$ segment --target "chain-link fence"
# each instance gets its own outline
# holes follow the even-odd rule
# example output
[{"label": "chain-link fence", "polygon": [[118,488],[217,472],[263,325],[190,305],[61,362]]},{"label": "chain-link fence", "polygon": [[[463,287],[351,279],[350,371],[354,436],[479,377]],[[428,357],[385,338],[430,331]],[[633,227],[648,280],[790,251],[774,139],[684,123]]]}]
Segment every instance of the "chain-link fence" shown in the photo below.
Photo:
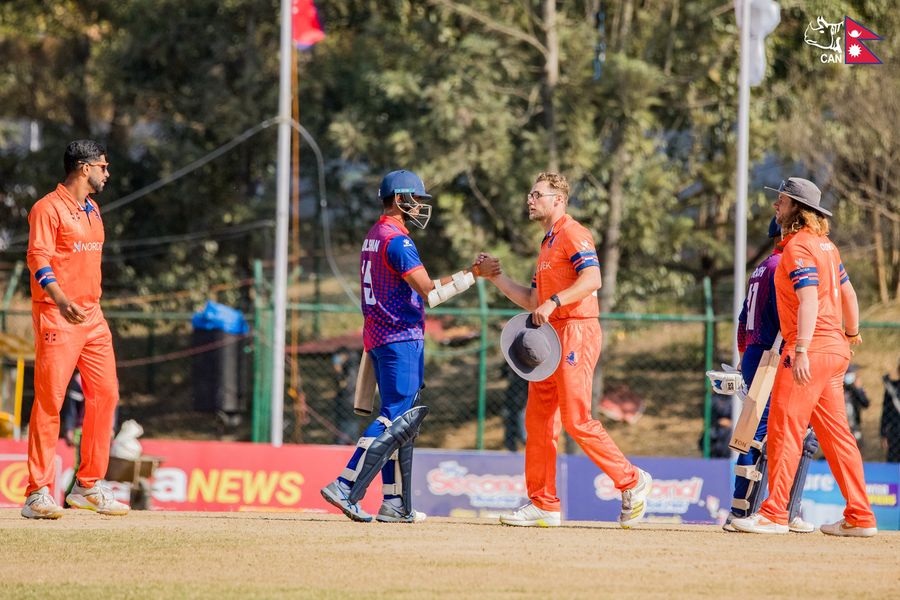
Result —
[{"label": "chain-link fence", "polygon": [[[272,310],[262,303],[246,315],[252,330],[247,336],[221,336],[199,340],[191,326],[192,313],[105,312],[114,335],[122,400],[118,419],[136,418],[151,437],[268,441],[271,429]],[[596,414],[626,454],[703,456],[705,422],[727,428],[729,402],[709,396],[703,371],[730,361],[733,326],[728,318],[703,315],[606,314],[602,316],[603,352],[595,376],[593,406]],[[425,348],[426,372],[422,401],[432,409],[420,438],[424,447],[521,450],[524,439],[522,412],[528,387],[506,368],[498,347],[501,327],[518,310],[483,307],[472,308],[441,307],[428,311]],[[283,424],[285,442],[352,444],[369,420],[353,415],[352,400],[361,348],[362,318],[356,305],[300,304],[289,307]],[[868,460],[884,460],[880,437],[884,373],[895,379],[900,348],[900,323],[863,322],[864,341],[853,360],[871,403],[862,413],[863,452]],[[8,309],[2,313],[4,331],[30,339],[31,312]],[[18,365],[4,361],[0,410],[11,405]],[[26,424],[32,386],[30,364],[26,364],[24,390]],[[575,451],[570,443],[560,449]]]},{"label": "chain-link fence", "polygon": [[[609,314],[600,319],[604,334],[602,356],[595,374],[593,409],[624,441],[625,447],[636,452],[696,455],[704,451],[703,435],[708,397],[704,373],[714,359],[715,317],[710,315],[667,315]],[[482,307],[469,309],[441,308],[427,311],[425,349],[425,388],[420,401],[432,408],[420,438],[423,445],[433,447],[519,450],[524,444],[524,410],[528,385],[506,366],[498,347],[502,325],[519,310]],[[307,323],[317,318],[319,334],[298,344],[288,343],[284,424],[286,441],[310,443],[353,443],[368,421],[353,414],[353,394],[361,349],[362,319],[356,306],[298,304],[289,307],[288,323],[294,319]],[[262,424],[257,433],[267,440],[270,415],[265,409],[268,390],[260,394],[256,419]],[[260,324],[269,322],[267,309],[260,314]],[[264,382],[266,373],[259,373],[255,379]]]}]

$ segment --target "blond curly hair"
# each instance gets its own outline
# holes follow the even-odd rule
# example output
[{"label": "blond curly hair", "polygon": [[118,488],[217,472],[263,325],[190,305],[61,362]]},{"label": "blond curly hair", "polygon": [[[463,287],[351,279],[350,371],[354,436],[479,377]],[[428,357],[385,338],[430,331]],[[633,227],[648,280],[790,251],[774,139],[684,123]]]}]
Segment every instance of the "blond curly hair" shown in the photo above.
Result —
[{"label": "blond curly hair", "polygon": [[789,219],[782,228],[785,235],[795,233],[805,228],[809,229],[813,233],[820,236],[829,236],[830,226],[828,219],[823,215],[811,209],[805,208],[800,204],[791,200],[798,209]]},{"label": "blond curly hair", "polygon": [[565,195],[567,201],[568,199],[570,188],[569,184],[565,176],[561,174],[553,172],[540,172],[536,178],[535,183],[546,182],[555,190]]}]

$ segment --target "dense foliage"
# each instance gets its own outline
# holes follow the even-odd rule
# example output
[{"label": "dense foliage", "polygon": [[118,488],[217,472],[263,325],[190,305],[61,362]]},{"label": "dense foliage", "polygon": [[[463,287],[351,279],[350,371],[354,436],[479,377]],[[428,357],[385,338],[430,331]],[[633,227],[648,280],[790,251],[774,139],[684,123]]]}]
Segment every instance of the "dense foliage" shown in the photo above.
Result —
[{"label": "dense foliage", "polygon": [[[701,278],[712,277],[722,312],[728,312],[732,270],[738,55],[733,3],[702,0],[585,0],[563,3],[546,0],[347,0],[318,3],[328,38],[298,58],[299,119],[323,148],[336,245],[352,248],[377,205],[373,193],[383,172],[400,166],[418,171],[436,195],[437,213],[420,246],[431,269],[442,272],[465,263],[481,248],[508,258],[508,270],[525,280],[541,232],[527,222],[523,197],[537,171],[559,168],[573,182],[573,212],[592,228],[603,254],[605,310],[697,310]],[[15,0],[0,4],[0,243],[4,270],[23,255],[27,208],[61,177],[61,150],[68,139],[93,136],[108,144],[113,176],[100,201],[108,204],[178,170],[276,113],[278,60],[277,0],[67,0],[53,1]],[[771,212],[761,188],[794,173],[817,180],[836,207],[836,235],[865,302],[890,301],[900,292],[900,222],[897,189],[900,148],[900,35],[900,16],[889,0],[783,2],[779,29],[769,38],[767,79],[752,91],[750,262],[769,248],[764,234]],[[190,290],[202,295],[212,286],[237,282],[251,275],[253,259],[273,256],[275,130],[270,126],[202,168],[105,215],[109,240],[104,278],[108,297]],[[885,65],[860,67],[821,63],[818,51],[804,42],[804,30],[819,15],[838,21],[846,12],[885,38],[870,45]],[[300,149],[302,207],[316,205],[315,161],[304,145]],[[322,254],[311,209],[301,209],[304,256]],[[21,144],[30,123],[40,129],[39,148]]]}]

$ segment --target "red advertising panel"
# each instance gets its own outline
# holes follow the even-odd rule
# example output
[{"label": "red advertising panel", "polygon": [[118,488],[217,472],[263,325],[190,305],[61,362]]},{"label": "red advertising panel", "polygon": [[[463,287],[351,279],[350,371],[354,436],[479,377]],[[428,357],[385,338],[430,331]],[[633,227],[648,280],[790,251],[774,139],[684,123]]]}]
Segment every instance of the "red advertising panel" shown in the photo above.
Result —
[{"label": "red advertising panel", "polygon": [[[352,453],[352,447],[291,445],[275,448],[264,444],[155,440],[141,440],[144,454],[163,458],[152,480],[152,508],[158,510],[218,511],[271,510],[338,512],[321,498],[319,491],[341,472]],[[25,441],[0,440],[0,507],[22,506],[27,481],[27,445]],[[58,501],[62,501],[62,491],[71,476],[74,452],[61,441],[57,448],[58,471],[56,496]],[[382,499],[377,480],[362,503],[363,509],[377,513]],[[118,498],[128,501],[128,486],[113,484]]]}]

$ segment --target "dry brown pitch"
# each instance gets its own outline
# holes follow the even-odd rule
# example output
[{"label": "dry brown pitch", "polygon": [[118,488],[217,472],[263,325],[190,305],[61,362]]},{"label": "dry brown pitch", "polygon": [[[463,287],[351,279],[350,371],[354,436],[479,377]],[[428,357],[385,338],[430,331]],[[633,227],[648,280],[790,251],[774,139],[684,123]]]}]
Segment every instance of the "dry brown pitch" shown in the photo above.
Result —
[{"label": "dry brown pitch", "polygon": [[[120,519],[72,510],[57,522],[24,520],[15,509],[0,509],[0,598],[456,598],[558,598],[699,597],[894,598],[900,588],[900,532],[884,532],[869,540],[829,538],[821,534],[770,536],[726,533],[713,526],[649,525],[625,532],[611,523],[570,522],[557,529],[509,528],[487,520],[435,518],[418,525],[358,524],[337,516],[296,513],[204,513],[136,512]],[[752,561],[757,567],[738,567]]]}]

